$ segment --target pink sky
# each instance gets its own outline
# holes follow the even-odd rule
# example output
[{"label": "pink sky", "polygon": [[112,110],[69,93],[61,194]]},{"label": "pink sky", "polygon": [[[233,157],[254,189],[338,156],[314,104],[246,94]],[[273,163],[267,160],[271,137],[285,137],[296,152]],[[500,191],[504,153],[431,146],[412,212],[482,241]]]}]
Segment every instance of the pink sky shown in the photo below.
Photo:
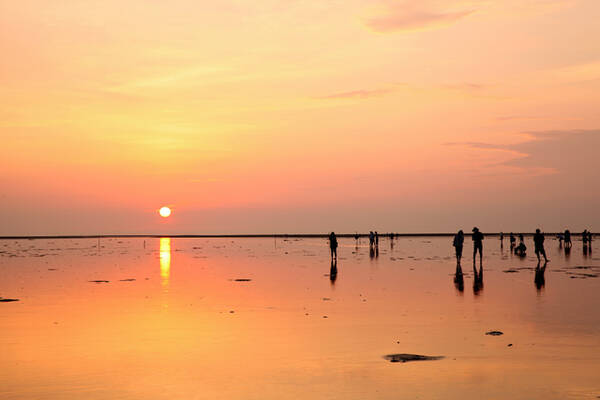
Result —
[{"label": "pink sky", "polygon": [[[0,235],[128,233],[239,233],[352,231],[442,232],[479,226],[483,231],[589,229],[600,226],[597,150],[600,144],[600,4],[596,0],[408,1],[267,1],[225,0],[217,2],[128,0],[47,2],[0,0],[0,133],[2,140]],[[173,209],[172,217],[162,220],[156,211],[165,204]]]}]

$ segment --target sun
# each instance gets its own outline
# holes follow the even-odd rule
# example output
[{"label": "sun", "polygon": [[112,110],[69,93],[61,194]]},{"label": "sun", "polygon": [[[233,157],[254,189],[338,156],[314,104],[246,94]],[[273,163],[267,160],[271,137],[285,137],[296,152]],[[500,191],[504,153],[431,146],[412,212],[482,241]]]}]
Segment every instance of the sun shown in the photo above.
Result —
[{"label": "sun", "polygon": [[169,207],[163,206],[165,207],[160,208],[159,213],[162,217],[166,218],[170,216],[171,214],[171,210]]}]

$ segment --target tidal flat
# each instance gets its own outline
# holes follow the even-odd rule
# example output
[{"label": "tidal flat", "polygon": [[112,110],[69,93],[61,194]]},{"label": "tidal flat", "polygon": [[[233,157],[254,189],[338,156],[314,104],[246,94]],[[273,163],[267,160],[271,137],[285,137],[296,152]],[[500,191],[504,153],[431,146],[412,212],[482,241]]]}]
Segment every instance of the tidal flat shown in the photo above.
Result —
[{"label": "tidal flat", "polygon": [[497,236],[484,239],[483,273],[474,279],[470,238],[466,240],[460,275],[453,254],[452,237],[381,238],[377,251],[369,248],[368,239],[339,238],[338,264],[332,264],[325,238],[221,238],[217,239],[139,238],[0,240],[0,398],[6,400],[43,399],[457,399],[597,399],[600,395],[600,248],[583,253],[581,241],[575,241],[569,255],[551,237],[545,240],[550,263],[538,267],[530,237],[526,239],[531,254],[523,259],[512,254],[505,239],[503,249]]}]

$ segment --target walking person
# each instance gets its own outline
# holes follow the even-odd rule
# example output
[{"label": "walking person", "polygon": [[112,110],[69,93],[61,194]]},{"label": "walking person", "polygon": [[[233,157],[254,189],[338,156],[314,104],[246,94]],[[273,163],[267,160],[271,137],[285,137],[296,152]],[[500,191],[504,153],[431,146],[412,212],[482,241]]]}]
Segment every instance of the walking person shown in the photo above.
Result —
[{"label": "walking person", "polygon": [[538,259],[538,262],[540,262],[540,255],[543,255],[545,262],[549,262],[548,261],[544,247],[544,242],[545,238],[544,234],[542,234],[540,229],[538,228],[535,233],[533,237],[535,249],[535,252]]},{"label": "walking person", "polygon": [[338,243],[337,238],[334,232],[331,232],[329,236],[329,242],[331,253],[331,258],[337,260],[337,251]]},{"label": "walking person", "polygon": [[474,227],[472,231],[472,239],[474,247],[473,248],[473,263],[475,266],[476,260],[476,255],[479,250],[480,262],[480,267],[482,264],[482,247],[483,249],[482,243],[484,236],[479,230],[477,227]]},{"label": "walking person", "polygon": [[460,265],[461,261],[463,248],[464,238],[464,234],[462,230],[459,230],[457,234],[454,237],[453,241],[453,245],[455,248],[455,252],[457,261],[457,265]]}]

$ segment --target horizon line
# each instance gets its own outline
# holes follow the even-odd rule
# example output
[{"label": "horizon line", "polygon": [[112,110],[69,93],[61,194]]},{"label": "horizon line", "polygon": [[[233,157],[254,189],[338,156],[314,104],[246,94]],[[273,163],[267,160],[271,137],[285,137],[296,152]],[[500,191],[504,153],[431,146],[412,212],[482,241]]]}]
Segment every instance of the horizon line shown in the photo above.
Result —
[{"label": "horizon line", "polygon": [[[103,234],[81,235],[12,235],[0,236],[0,240],[23,240],[46,239],[91,239],[114,238],[326,238],[330,235],[327,233],[295,233],[289,234],[273,233],[271,234]],[[457,233],[442,232],[434,233],[387,233],[377,234],[381,237],[389,237],[393,234],[396,237],[451,237]],[[341,233],[335,235],[338,237],[348,237],[353,238],[357,235],[360,237],[368,237],[370,233]],[[535,233],[512,232],[515,235],[522,234],[526,236],[531,236]],[[483,235],[495,236],[499,236],[501,232],[490,232]],[[544,232],[544,235],[556,235],[564,232]],[[572,236],[581,236],[581,233],[571,233]],[[503,233],[503,235],[509,237],[510,233]],[[465,233],[465,237],[471,235],[471,233]]]}]

